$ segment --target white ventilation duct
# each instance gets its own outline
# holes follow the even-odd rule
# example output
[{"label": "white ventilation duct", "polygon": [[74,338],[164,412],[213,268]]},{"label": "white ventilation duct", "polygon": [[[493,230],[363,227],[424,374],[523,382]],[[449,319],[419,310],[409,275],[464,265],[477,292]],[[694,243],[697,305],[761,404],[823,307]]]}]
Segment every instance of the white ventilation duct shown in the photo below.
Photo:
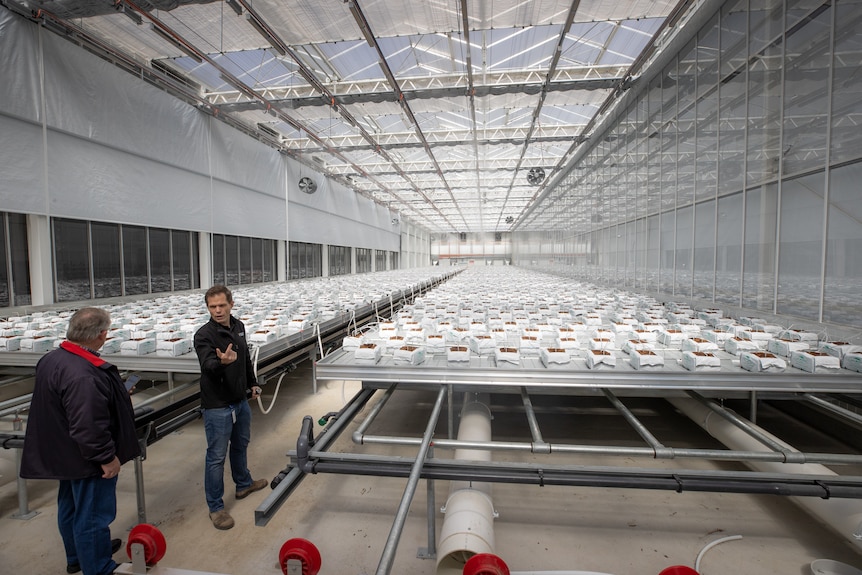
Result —
[{"label": "white ventilation duct", "polygon": [[[858,550],[862,550],[862,501],[844,498],[824,499],[812,497],[789,497],[797,504],[851,542]],[[707,407],[694,399],[680,398],[668,398],[669,402],[714,437],[733,450],[752,451],[770,451],[766,446],[738,427],[714,413]],[[771,473],[787,473],[789,470],[798,474],[837,476],[832,470],[820,464],[800,463],[759,462],[746,462],[753,470]],[[775,442],[791,451],[797,450],[764,430],[749,423],[755,429]]]},{"label": "white ventilation duct", "polygon": [[[477,553],[494,553],[495,546],[493,524],[495,514],[491,497],[491,485],[487,482],[451,481],[450,492],[445,508],[445,518],[441,528],[440,543],[437,550],[437,575],[461,575],[466,561]],[[462,409],[457,440],[483,442],[491,440],[491,415],[487,403],[487,395],[468,394]],[[469,460],[487,462],[491,460],[490,450],[456,449],[454,457],[458,460]]]}]

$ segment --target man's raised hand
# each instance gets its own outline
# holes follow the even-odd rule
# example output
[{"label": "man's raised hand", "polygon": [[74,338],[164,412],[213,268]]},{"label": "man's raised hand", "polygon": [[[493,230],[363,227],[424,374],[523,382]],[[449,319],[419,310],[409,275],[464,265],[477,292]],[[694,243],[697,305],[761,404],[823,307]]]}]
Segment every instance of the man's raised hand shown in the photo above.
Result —
[{"label": "man's raised hand", "polygon": [[237,358],[237,353],[233,348],[233,344],[229,344],[224,352],[220,351],[217,347],[215,350],[218,358],[220,359],[221,363],[225,365],[234,362]]}]

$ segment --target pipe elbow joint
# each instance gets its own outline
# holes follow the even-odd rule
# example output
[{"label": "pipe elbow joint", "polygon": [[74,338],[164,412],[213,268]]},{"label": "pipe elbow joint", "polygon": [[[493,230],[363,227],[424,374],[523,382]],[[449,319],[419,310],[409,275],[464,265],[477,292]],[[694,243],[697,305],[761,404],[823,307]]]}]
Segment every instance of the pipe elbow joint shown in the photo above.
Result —
[{"label": "pipe elbow joint", "polygon": [[313,466],[309,459],[309,452],[314,443],[313,436],[313,420],[310,416],[306,415],[303,419],[301,431],[297,439],[296,453],[297,466],[305,473],[309,473],[313,472]]}]

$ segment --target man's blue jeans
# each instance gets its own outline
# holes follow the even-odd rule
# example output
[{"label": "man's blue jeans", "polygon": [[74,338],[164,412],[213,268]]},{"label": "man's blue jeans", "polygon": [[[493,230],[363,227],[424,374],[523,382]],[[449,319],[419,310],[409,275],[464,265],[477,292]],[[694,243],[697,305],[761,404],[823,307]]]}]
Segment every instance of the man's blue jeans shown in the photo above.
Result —
[{"label": "man's blue jeans", "polygon": [[223,495],[224,491],[224,464],[229,452],[231,475],[237,491],[250,487],[253,481],[247,466],[247,448],[250,441],[251,411],[248,401],[244,400],[228,407],[203,410],[204,425],[207,442],[205,466],[205,494],[210,513],[224,509]]},{"label": "man's blue jeans", "polygon": [[89,478],[73,480],[60,480],[58,494],[58,525],[65,549],[67,564],[79,564],[84,575],[105,575],[112,574],[118,565],[112,558],[110,525],[116,517],[116,493],[117,477],[107,479],[97,476]]}]

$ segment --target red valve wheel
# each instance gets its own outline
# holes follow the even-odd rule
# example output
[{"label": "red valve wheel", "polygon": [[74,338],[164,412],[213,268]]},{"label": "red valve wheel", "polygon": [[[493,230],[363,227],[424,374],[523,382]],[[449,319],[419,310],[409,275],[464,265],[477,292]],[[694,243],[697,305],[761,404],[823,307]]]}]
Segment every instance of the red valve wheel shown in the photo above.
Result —
[{"label": "red valve wheel", "polygon": [[504,561],[495,555],[487,553],[480,553],[470,558],[466,563],[462,572],[465,575],[510,575],[510,571]]},{"label": "red valve wheel", "polygon": [[293,538],[285,542],[282,546],[279,553],[279,561],[283,574],[287,575],[287,562],[291,559],[295,559],[302,562],[302,575],[317,575],[321,565],[321,556],[316,546],[306,539],[300,538]]},{"label": "red valve wheel", "polygon": [[126,550],[129,558],[132,558],[132,545],[139,542],[144,548],[144,556],[146,565],[150,566],[154,565],[164,557],[166,549],[166,541],[164,536],[155,526],[148,524],[137,524],[130,532],[127,543]]}]

